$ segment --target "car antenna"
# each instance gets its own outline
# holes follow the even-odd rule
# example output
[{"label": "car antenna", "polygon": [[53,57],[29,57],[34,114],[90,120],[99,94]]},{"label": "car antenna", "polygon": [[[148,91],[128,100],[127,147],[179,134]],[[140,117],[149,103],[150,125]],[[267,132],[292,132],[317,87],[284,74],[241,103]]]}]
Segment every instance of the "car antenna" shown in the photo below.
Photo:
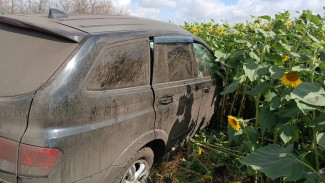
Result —
[{"label": "car antenna", "polygon": [[48,18],[53,19],[64,18],[68,17],[68,15],[61,11],[53,8],[50,8]]}]

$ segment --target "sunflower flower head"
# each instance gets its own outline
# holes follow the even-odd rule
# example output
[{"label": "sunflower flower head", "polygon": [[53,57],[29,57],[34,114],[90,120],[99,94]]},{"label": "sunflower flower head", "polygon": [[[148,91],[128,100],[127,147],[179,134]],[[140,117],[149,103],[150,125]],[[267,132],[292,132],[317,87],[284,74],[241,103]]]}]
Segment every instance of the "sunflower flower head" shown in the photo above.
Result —
[{"label": "sunflower flower head", "polygon": [[289,56],[285,56],[282,60],[282,62],[283,62],[287,61],[290,57]]},{"label": "sunflower flower head", "polygon": [[240,127],[239,122],[237,118],[230,115],[228,115],[228,122],[233,129],[237,131],[241,128]]},{"label": "sunflower flower head", "polygon": [[197,34],[199,31],[199,29],[195,29],[193,32],[193,34]]},{"label": "sunflower flower head", "polygon": [[220,30],[221,31],[218,31],[217,35],[219,36],[223,34],[225,34],[223,26]]},{"label": "sunflower flower head", "polygon": [[202,154],[202,150],[199,146],[198,153],[198,155],[201,155]]},{"label": "sunflower flower head", "polygon": [[300,83],[301,85],[301,81],[299,76],[297,72],[285,72],[284,76],[281,79],[283,85],[292,87],[293,88],[297,87]]},{"label": "sunflower flower head", "polygon": [[203,179],[207,181],[212,181],[213,180],[213,176],[209,175],[204,175]]},{"label": "sunflower flower head", "polygon": [[212,26],[213,25],[210,25],[208,29],[210,33],[213,29]]},{"label": "sunflower flower head", "polygon": [[299,61],[299,58],[295,58],[294,62],[295,61]]},{"label": "sunflower flower head", "polygon": [[259,24],[263,22],[262,21],[261,19],[258,19],[254,21],[255,24]]}]

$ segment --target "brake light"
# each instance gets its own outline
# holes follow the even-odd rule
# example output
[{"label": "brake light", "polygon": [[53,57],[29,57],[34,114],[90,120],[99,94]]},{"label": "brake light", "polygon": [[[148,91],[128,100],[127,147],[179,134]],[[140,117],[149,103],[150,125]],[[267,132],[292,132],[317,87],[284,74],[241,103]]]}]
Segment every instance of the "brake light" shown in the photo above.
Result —
[{"label": "brake light", "polygon": [[[60,150],[56,149],[45,148],[27,145],[25,144],[21,144],[19,149],[18,174],[20,175],[34,177],[43,177],[48,175],[51,170],[55,167],[59,160],[61,154]],[[16,174],[17,162],[17,155],[18,151],[19,143],[15,141],[1,137],[0,138],[0,170],[14,174]]]},{"label": "brake light", "polygon": [[20,149],[20,161],[19,159],[20,164],[18,172],[19,175],[30,176],[44,176],[48,175],[51,170],[55,167],[59,159],[61,154],[60,150],[56,149],[44,148],[26,145],[25,144],[21,144]]},{"label": "brake light", "polygon": [[17,162],[17,155],[19,144],[18,142],[7,139],[6,138],[0,137],[0,170],[14,174],[16,174]]}]

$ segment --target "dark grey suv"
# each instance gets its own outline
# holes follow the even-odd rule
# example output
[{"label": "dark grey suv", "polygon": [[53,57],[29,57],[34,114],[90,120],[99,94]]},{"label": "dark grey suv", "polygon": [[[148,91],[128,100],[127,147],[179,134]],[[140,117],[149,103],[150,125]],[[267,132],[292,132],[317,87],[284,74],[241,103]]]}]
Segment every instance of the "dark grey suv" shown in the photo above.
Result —
[{"label": "dark grey suv", "polygon": [[214,58],[208,47],[202,40],[175,25],[129,16],[105,16],[75,15],[67,16],[53,9],[49,16],[41,15],[13,15],[0,17],[0,167],[0,182],[45,183],[96,182],[144,182],[154,161],[159,160],[175,146],[192,137],[197,130],[206,126],[213,114],[216,88],[208,72]]}]

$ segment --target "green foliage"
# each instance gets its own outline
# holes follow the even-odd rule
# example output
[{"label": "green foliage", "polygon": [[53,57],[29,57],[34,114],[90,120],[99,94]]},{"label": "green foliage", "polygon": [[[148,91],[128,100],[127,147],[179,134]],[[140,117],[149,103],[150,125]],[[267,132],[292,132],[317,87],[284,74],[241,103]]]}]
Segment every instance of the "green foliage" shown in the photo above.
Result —
[{"label": "green foliage", "polygon": [[224,90],[219,94],[224,95],[231,93],[233,93],[237,88],[239,84],[239,81],[234,81],[234,82],[224,88]]},{"label": "green foliage", "polygon": [[317,135],[317,144],[323,147],[325,147],[325,133],[321,133]]},{"label": "green foliage", "polygon": [[[225,80],[226,85],[222,93],[222,98],[216,114],[219,124],[218,129],[228,129],[228,138],[231,143],[229,147],[233,150],[250,154],[240,162],[248,167],[240,170],[251,176],[252,168],[256,171],[254,180],[264,182],[269,178],[287,181],[292,180],[306,180],[306,182],[318,182],[324,178],[320,168],[325,166],[325,65],[325,18],[308,10],[298,12],[298,18],[292,19],[288,10],[277,14],[273,17],[268,15],[257,17],[253,17],[252,21],[231,26],[227,23],[221,24],[214,24],[216,22],[185,24],[184,28],[196,34],[210,45],[215,54],[216,58],[212,68],[212,73],[218,73],[218,62],[224,64],[227,69]],[[241,128],[237,131],[228,126],[226,119],[228,115],[238,116]],[[259,171],[263,172],[266,177],[259,177]]]},{"label": "green foliage", "polygon": [[[250,165],[254,170],[259,170],[264,173],[273,180],[277,178],[285,176],[288,181],[296,181],[302,178],[309,178],[309,174],[315,173],[315,170],[310,167],[311,166],[307,164],[302,160],[301,160],[291,153],[293,148],[293,144],[286,147],[282,147],[277,144],[273,144],[258,149],[240,161],[242,163],[246,165]],[[313,181],[315,180],[310,180]]]}]

